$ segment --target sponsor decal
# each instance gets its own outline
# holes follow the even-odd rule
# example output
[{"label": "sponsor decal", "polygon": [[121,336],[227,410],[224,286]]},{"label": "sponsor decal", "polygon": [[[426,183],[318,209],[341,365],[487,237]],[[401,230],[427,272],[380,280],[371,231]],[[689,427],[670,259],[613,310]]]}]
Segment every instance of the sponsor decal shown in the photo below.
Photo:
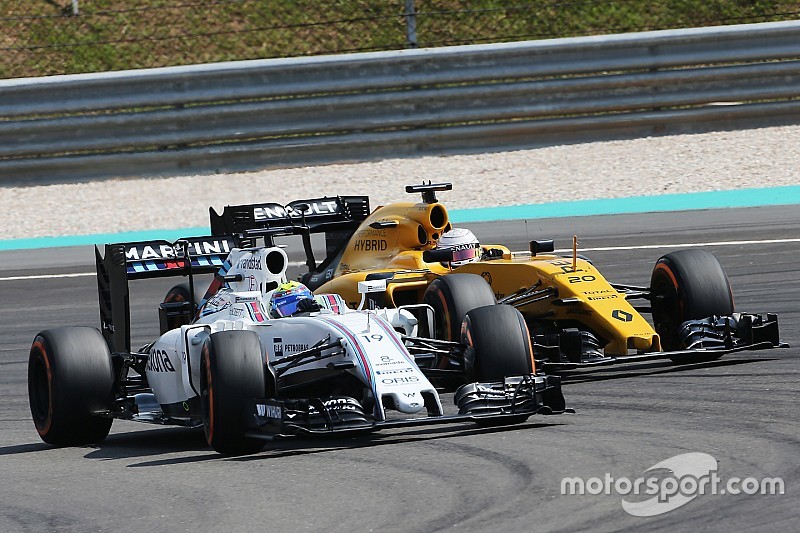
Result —
[{"label": "sponsor decal", "polygon": [[400,369],[380,370],[376,371],[376,375],[381,375],[402,374],[411,373],[415,372],[415,369],[410,367]]},{"label": "sponsor decal", "polygon": [[360,238],[369,238],[386,237],[386,229],[378,229],[368,228],[358,232],[357,236]]},{"label": "sponsor decal", "polygon": [[566,311],[567,316],[568,315],[574,315],[591,316],[593,315],[593,311],[585,309],[576,308],[572,307],[568,307]]},{"label": "sponsor decal", "polygon": [[309,344],[284,344],[283,347],[284,351],[291,353],[298,353],[309,349]]},{"label": "sponsor decal", "polygon": [[240,269],[258,270],[262,270],[261,256],[250,256],[242,258],[237,262],[236,267]]},{"label": "sponsor decal", "polygon": [[485,271],[481,273],[481,277],[490,285],[492,285],[493,279],[491,273],[487,271]]},{"label": "sponsor decal", "polygon": [[[154,260],[163,259],[174,259],[182,256],[182,249],[176,249],[169,243],[154,243],[150,245],[143,245],[133,246],[125,250],[126,261]],[[188,241],[188,248],[189,254],[194,256],[228,254],[230,251],[230,245],[228,241],[223,239],[210,239],[204,240]]]},{"label": "sponsor decal", "polygon": [[588,297],[588,300],[593,301],[604,300],[615,299],[619,298],[619,294],[607,294],[609,295],[596,296],[592,296]]},{"label": "sponsor decal", "polygon": [[308,350],[311,346],[308,344],[297,344],[285,343],[284,345],[282,338],[276,336],[273,340],[273,351],[277,357],[281,357],[285,354],[289,354],[298,353]]},{"label": "sponsor decal", "polygon": [[282,419],[282,410],[280,406],[274,405],[260,404],[256,404],[257,412],[258,416],[267,418],[276,419]]},{"label": "sponsor decal", "polygon": [[612,313],[612,318],[625,322],[629,322],[633,320],[633,315],[630,313],[619,309],[615,309]]},{"label": "sponsor decal", "polygon": [[420,379],[416,376],[405,376],[401,377],[385,377],[381,378],[381,382],[386,385],[390,386],[407,384],[418,383]]},{"label": "sponsor decal", "polygon": [[355,251],[385,251],[388,247],[387,241],[384,239],[360,239],[355,242],[353,249]]},{"label": "sponsor decal", "polygon": [[[357,406],[352,402],[354,401],[344,398],[333,398],[322,401],[323,405],[326,409],[347,410],[356,410]],[[314,406],[309,406],[312,408]]]},{"label": "sponsor decal", "polygon": [[176,371],[166,351],[154,349],[150,351],[146,367],[146,371],[151,372],[174,372]]},{"label": "sponsor decal", "polygon": [[[339,211],[336,200],[319,200],[317,201],[299,201],[294,205],[281,206],[277,204],[265,204],[254,208],[253,213],[254,220],[258,221],[267,220],[280,219],[290,217],[298,217],[302,215],[308,216],[337,214]],[[305,210],[298,208],[302,204],[309,206]]]},{"label": "sponsor decal", "polygon": [[230,253],[230,246],[228,240],[202,240],[204,241],[189,242],[190,254],[199,255],[224,254]]},{"label": "sponsor decal", "polygon": [[136,260],[161,259],[173,259],[177,257],[172,246],[168,244],[161,244],[163,245],[153,246],[147,245],[139,247],[134,247],[127,249],[125,253],[127,261]]},{"label": "sponsor decal", "polygon": [[278,219],[287,217],[286,211],[284,207],[277,204],[261,205],[254,208],[253,215],[255,221]]},{"label": "sponsor decal", "polygon": [[375,364],[375,366],[382,366],[403,365],[408,363],[403,360],[396,360],[389,356],[381,356],[380,363]]}]

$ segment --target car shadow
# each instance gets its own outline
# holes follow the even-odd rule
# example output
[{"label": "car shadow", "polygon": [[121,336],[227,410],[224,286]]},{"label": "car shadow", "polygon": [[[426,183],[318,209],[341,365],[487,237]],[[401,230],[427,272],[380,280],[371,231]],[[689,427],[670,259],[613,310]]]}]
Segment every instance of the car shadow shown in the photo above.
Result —
[{"label": "car shadow", "polygon": [[[564,421],[543,422],[541,414],[538,421],[506,426],[480,427],[469,421],[463,423],[437,427],[403,428],[346,437],[327,436],[315,437],[289,437],[266,440],[264,448],[257,454],[249,456],[224,456],[209,448],[202,428],[190,428],[169,426],[133,431],[120,431],[121,425],[104,440],[99,443],[80,447],[87,450],[84,458],[98,460],[114,460],[137,459],[157,456],[162,458],[126,465],[130,467],[143,467],[193,463],[211,460],[227,460],[242,461],[331,452],[338,450],[402,444],[409,442],[419,442],[456,437],[528,430],[563,425]],[[51,451],[59,448],[42,442],[0,447],[0,456]],[[171,454],[180,454],[180,457],[162,457]]]},{"label": "car shadow", "polygon": [[53,447],[43,442],[33,443],[0,447],[0,456],[7,455],[23,454],[28,453],[44,451],[53,449]]},{"label": "car shadow", "polygon": [[621,379],[632,379],[650,376],[685,372],[693,370],[741,365],[779,360],[775,358],[754,357],[752,358],[724,359],[687,364],[675,364],[669,361],[661,361],[625,364],[623,369],[616,367],[612,369],[608,367],[601,368],[581,369],[561,372],[562,385]]},{"label": "car shadow", "polygon": [[[112,433],[104,440],[99,443],[74,447],[89,450],[84,457],[95,459],[120,459],[189,451],[193,450],[200,451],[208,450],[208,448],[202,428],[163,427],[163,428],[126,432]],[[0,456],[51,451],[61,448],[42,442],[0,447]]]},{"label": "car shadow", "polygon": [[224,456],[205,448],[210,453],[200,456],[168,458],[132,464],[128,467],[137,468],[193,463],[212,459],[241,462],[318,454],[347,450],[399,445],[405,443],[435,441],[448,438],[528,430],[563,425],[563,422],[545,423],[539,422],[487,428],[474,427],[464,430],[453,426],[447,427],[404,430],[400,433],[373,433],[355,437],[339,438],[335,437],[305,438],[298,437],[274,439],[265,442],[265,446],[259,453],[243,456]]},{"label": "car shadow", "polygon": [[86,454],[86,458],[104,460],[110,460],[132,458],[139,458],[149,456],[160,456],[166,454],[190,452],[211,452],[205,439],[203,428],[192,428],[168,426],[159,428],[111,434],[103,441],[94,445],[92,451]]}]

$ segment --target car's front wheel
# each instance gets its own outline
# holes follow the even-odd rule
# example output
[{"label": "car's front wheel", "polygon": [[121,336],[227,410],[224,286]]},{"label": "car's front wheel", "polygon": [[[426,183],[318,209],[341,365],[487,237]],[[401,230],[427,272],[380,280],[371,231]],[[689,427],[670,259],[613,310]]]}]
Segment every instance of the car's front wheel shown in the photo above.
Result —
[{"label": "car's front wheel", "polygon": [[258,452],[265,444],[262,440],[246,436],[247,426],[247,409],[255,398],[262,398],[265,394],[265,365],[260,341],[256,333],[251,331],[233,330],[216,332],[209,336],[203,347],[201,355],[201,400],[205,433],[208,444],[217,452],[228,455],[240,455]]},{"label": "car's front wheel", "polygon": [[502,381],[504,377],[528,375],[534,372],[534,361],[528,328],[521,313],[510,305],[491,305],[473,309],[466,313],[461,333],[461,342],[467,346],[465,358],[465,375],[467,382],[483,382]]},{"label": "car's front wheel", "polygon": [[[653,324],[660,337],[662,346],[667,352],[683,349],[680,336],[681,326],[685,321],[732,314],[734,310],[733,294],[726,274],[716,257],[708,251],[693,249],[675,251],[662,256],[657,262],[652,273],[650,286]],[[685,357],[674,359],[679,362],[688,362]]]}]

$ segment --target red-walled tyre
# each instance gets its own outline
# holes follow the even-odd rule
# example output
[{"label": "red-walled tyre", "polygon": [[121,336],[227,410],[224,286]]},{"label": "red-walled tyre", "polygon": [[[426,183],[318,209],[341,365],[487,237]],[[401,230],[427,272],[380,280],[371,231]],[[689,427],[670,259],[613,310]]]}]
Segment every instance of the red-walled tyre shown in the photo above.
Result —
[{"label": "red-walled tyre", "polygon": [[[703,250],[688,249],[674,252],[662,256],[655,265],[651,278],[652,316],[655,329],[659,335],[663,349],[667,351],[673,351],[682,349],[679,333],[681,324],[687,320],[704,319],[714,315],[728,315],[734,312],[734,301],[728,278],[719,262],[713,254]],[[678,362],[688,362],[686,358],[680,357]]]},{"label": "red-walled tyre", "polygon": [[217,452],[228,455],[241,455],[255,453],[263,449],[264,441],[256,438],[247,437],[247,407],[254,398],[264,397],[266,389],[265,367],[260,340],[255,332],[238,330],[214,332],[206,341],[203,347],[201,357],[201,400],[205,433],[208,444]]},{"label": "red-walled tyre", "polygon": [[435,331],[431,333],[434,338],[443,340],[460,341],[461,324],[468,311],[480,307],[496,304],[496,299],[491,288],[482,277],[474,274],[448,274],[433,281],[429,286],[424,294],[423,303],[430,305],[434,309],[435,321]]},{"label": "red-walled tyre", "polygon": [[89,444],[100,442],[108,435],[113,420],[109,416],[114,400],[114,382],[113,367],[108,346],[98,330],[87,327],[63,327],[42,331],[35,337],[29,354],[28,375],[29,401],[33,420],[38,433],[44,442],[57,446],[65,446]]},{"label": "red-walled tyre", "polygon": [[534,361],[528,328],[520,312],[508,305],[491,305],[474,309],[467,312],[463,322],[461,340],[467,347],[465,358],[465,376],[467,382],[490,382],[501,381],[506,377],[532,374],[534,370]]}]

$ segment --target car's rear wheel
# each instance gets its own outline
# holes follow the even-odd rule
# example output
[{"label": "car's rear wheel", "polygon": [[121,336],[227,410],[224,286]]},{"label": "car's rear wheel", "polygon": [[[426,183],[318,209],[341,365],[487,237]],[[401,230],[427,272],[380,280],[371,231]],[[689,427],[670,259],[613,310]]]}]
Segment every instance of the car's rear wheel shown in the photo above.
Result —
[{"label": "car's rear wheel", "polygon": [[491,288],[482,277],[474,274],[448,274],[433,281],[429,286],[424,294],[423,303],[429,304],[434,310],[435,329],[433,337],[438,339],[456,341],[460,339],[462,321],[468,312],[479,307],[496,304],[496,299]]},{"label": "car's rear wheel", "polygon": [[[192,301],[189,285],[185,283],[181,283],[170,288],[164,298],[163,303],[174,304]],[[187,325],[191,322],[192,318],[191,314],[178,314],[167,317],[166,321],[166,327],[161,333]]]},{"label": "car's rear wheel", "polygon": [[[681,324],[687,320],[704,319],[714,315],[728,315],[734,312],[734,301],[728,278],[719,262],[713,254],[703,250],[689,249],[673,252],[662,256],[655,265],[651,278],[652,316],[655,329],[659,335],[663,349],[667,351],[682,350],[680,335]],[[691,362],[691,358],[676,355],[675,362]]]},{"label": "car's rear wheel", "polygon": [[527,375],[534,372],[534,360],[528,328],[520,312],[508,305],[492,305],[473,309],[466,313],[461,334],[461,342],[467,346],[465,358],[465,375],[467,382],[483,382],[502,381],[504,377]]},{"label": "car's rear wheel", "polygon": [[248,415],[247,410],[251,405],[253,399],[263,397],[266,391],[264,359],[260,341],[256,333],[251,331],[234,330],[216,332],[209,336],[202,349],[201,362],[201,398],[204,428],[208,444],[217,452],[228,455],[240,455],[258,452],[263,446],[263,440],[246,436]]},{"label": "car's rear wheel", "polygon": [[65,446],[98,443],[108,435],[113,420],[110,415],[114,399],[114,376],[109,347],[98,330],[87,327],[63,327],[42,331],[35,337],[29,354],[28,375],[29,400],[32,416],[36,429],[43,441],[56,446]]}]

